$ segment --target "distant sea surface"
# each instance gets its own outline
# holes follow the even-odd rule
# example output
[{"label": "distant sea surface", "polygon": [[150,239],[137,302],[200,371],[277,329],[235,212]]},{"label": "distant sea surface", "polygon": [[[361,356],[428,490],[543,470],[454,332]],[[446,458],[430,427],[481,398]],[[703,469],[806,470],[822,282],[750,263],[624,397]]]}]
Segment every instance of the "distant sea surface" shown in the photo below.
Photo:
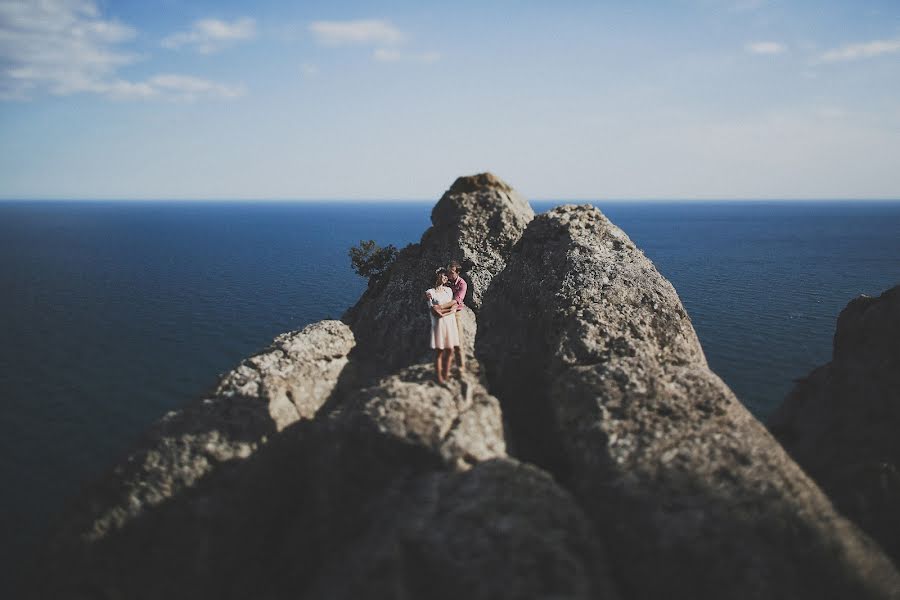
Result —
[{"label": "distant sea surface", "polygon": [[[346,249],[364,238],[400,247],[417,240],[429,225],[432,203],[114,202],[2,202],[0,208],[0,480],[2,484],[0,576],[5,586],[68,498],[122,455],[145,428],[168,411],[209,390],[219,375],[267,345],[274,336],[324,318],[337,318],[358,298],[366,283],[351,271]],[[622,228],[674,285],[692,319],[711,366],[755,415],[765,417],[778,405],[795,380],[829,359],[836,317],[849,300],[860,294],[876,295],[900,281],[900,202],[672,202],[596,202],[611,220]],[[534,202],[539,213],[561,202]]]}]

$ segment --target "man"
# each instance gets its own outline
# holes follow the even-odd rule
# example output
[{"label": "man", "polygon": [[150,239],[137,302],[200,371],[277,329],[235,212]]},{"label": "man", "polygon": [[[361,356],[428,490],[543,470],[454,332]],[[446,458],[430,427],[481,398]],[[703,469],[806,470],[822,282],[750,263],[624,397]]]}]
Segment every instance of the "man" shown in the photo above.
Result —
[{"label": "man", "polygon": [[453,260],[448,266],[448,273],[449,285],[453,293],[453,298],[455,302],[455,310],[457,314],[456,324],[458,329],[459,345],[453,348],[456,355],[457,362],[461,373],[465,368],[465,357],[462,347],[464,345],[462,320],[459,313],[464,309],[464,301],[467,291],[467,283],[459,274],[461,267],[459,261]]}]

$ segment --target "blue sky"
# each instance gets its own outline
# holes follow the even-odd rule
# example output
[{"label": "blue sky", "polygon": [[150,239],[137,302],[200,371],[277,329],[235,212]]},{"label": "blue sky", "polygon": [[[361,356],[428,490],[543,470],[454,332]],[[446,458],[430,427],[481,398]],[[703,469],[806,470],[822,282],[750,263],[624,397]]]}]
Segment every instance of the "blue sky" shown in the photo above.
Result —
[{"label": "blue sky", "polygon": [[0,0],[0,198],[427,199],[438,197],[457,175],[492,170],[531,199],[678,198],[900,198],[900,1],[685,0],[666,2],[266,2],[216,2],[57,0]]}]

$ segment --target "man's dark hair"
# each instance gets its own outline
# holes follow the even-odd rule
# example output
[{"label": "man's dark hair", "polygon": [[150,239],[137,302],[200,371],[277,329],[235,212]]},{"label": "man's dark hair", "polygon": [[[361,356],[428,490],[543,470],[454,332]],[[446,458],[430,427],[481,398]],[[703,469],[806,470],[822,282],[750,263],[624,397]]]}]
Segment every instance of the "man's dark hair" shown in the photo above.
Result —
[{"label": "man's dark hair", "polygon": [[451,260],[448,266],[448,269],[458,274],[462,268],[461,264],[457,261],[455,260]]}]

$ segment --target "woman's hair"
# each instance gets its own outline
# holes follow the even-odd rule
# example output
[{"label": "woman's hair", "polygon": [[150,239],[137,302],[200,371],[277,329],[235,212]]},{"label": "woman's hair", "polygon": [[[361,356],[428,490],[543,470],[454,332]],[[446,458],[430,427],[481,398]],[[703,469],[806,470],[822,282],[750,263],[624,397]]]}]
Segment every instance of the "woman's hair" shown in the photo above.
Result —
[{"label": "woman's hair", "polygon": [[433,282],[433,287],[437,287],[443,284],[442,275],[447,275],[447,271],[444,267],[439,267],[434,271]]}]

